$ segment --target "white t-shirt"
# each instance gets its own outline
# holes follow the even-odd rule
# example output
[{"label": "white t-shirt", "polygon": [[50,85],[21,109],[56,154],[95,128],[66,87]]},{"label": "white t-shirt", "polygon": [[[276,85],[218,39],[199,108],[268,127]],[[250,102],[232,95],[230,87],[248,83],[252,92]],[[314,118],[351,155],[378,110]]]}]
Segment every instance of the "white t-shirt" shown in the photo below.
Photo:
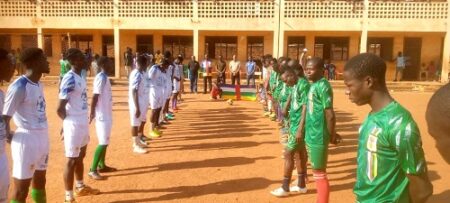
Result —
[{"label": "white t-shirt", "polygon": [[132,69],[134,70],[130,73],[129,80],[129,103],[130,105],[134,105],[133,91],[137,89],[138,103],[139,105],[143,104],[147,101],[148,95],[148,91],[146,91],[146,80],[142,72],[139,72],[138,69]]},{"label": "white t-shirt", "polygon": [[229,65],[230,67],[230,71],[232,72],[236,72],[240,71],[240,61],[232,61],[234,60],[230,61]]},{"label": "white t-shirt", "polygon": [[15,124],[19,128],[30,130],[43,130],[48,129],[48,126],[46,114],[46,104],[43,91],[43,87],[40,82],[36,83],[33,82],[26,77],[25,76],[21,76],[12,83],[8,88],[8,89],[3,109],[3,115],[12,116]]},{"label": "white t-shirt", "polygon": [[60,85],[59,99],[68,100],[66,107],[66,112],[67,116],[80,116],[88,118],[88,109],[87,94],[87,90],[86,81],[77,74],[71,70],[64,76]]},{"label": "white t-shirt", "polygon": [[[6,137],[7,133],[6,132],[6,124],[3,119],[4,118],[0,117],[0,155],[4,153],[5,153]],[[0,90],[0,115],[2,115],[1,113],[3,109],[4,103],[4,94],[2,90]]]},{"label": "white t-shirt", "polygon": [[160,70],[159,65],[154,65],[149,69],[148,73],[149,81],[149,87],[152,88],[164,88],[164,81],[165,77],[162,71]]},{"label": "white t-shirt", "polygon": [[262,76],[263,80],[267,80],[269,77],[269,68],[268,68],[264,66],[263,67]]},{"label": "white t-shirt", "polygon": [[172,78],[174,67],[173,65],[169,65],[169,66],[166,71],[164,75],[165,75],[165,89],[164,91],[166,98],[170,98],[170,96],[172,92],[172,87],[173,83],[172,82]]},{"label": "white t-shirt", "polygon": [[[176,77],[176,78],[181,79],[180,69],[182,69],[182,65],[180,65],[174,64],[173,77],[174,77]],[[176,80],[175,78],[174,79],[173,81],[177,81]]]},{"label": "white t-shirt", "polygon": [[109,80],[107,76],[104,72],[99,72],[96,76],[94,80],[93,87],[93,94],[97,94],[99,95],[97,104],[95,110],[96,115],[96,119],[100,120],[101,121],[112,121],[112,96],[111,85]]}]

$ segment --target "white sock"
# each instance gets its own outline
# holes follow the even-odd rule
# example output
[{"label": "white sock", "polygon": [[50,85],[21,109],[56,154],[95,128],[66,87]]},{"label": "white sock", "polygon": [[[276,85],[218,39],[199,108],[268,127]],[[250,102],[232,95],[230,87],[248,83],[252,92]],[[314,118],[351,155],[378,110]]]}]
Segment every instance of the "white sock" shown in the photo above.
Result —
[{"label": "white sock", "polygon": [[71,190],[69,191],[65,191],[65,198],[66,200],[70,200],[74,199],[73,191]]},{"label": "white sock", "polygon": [[83,180],[76,180],[76,188],[81,188],[85,186]]}]

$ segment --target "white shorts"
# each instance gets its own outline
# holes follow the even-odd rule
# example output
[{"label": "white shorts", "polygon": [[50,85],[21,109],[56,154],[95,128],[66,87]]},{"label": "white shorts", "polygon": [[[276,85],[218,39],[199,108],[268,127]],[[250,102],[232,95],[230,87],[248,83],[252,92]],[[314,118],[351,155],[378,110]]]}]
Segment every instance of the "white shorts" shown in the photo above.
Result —
[{"label": "white shorts", "polygon": [[5,152],[0,152],[0,203],[6,203],[8,199],[8,191],[10,183],[8,160],[7,156]]},{"label": "white shorts", "polygon": [[173,82],[173,88],[172,93],[178,93],[180,90],[180,81],[178,81],[174,79]]},{"label": "white shorts", "polygon": [[140,115],[137,119],[136,117],[135,114],[136,113],[136,109],[133,102],[129,102],[129,104],[130,120],[131,126],[136,127],[141,125],[141,123],[146,121],[146,119],[148,108],[149,103],[148,100],[143,100],[145,101],[140,101],[139,105]]},{"label": "white shorts", "polygon": [[33,177],[35,170],[46,170],[48,165],[49,146],[48,129],[36,130],[29,130],[18,128],[15,132],[11,144],[11,152],[13,164],[12,176],[17,179],[22,180],[29,179]]},{"label": "white shorts", "polygon": [[64,143],[65,147],[65,156],[71,158],[75,158],[79,157],[82,148],[88,144],[90,139],[89,134],[89,127],[88,120],[84,116],[72,117],[69,116],[64,119],[63,124]]},{"label": "white shorts", "polygon": [[172,85],[171,83],[170,87],[166,87],[165,91],[164,95],[165,93],[165,99],[170,99],[170,98],[172,94]]},{"label": "white shorts", "polygon": [[96,120],[95,127],[96,125],[96,131],[99,145],[108,145],[110,141],[111,132],[112,126],[112,121],[104,121]]},{"label": "white shorts", "polygon": [[163,95],[163,91],[155,88],[150,88],[149,94],[149,98],[150,108],[153,109],[157,109],[162,107],[163,105],[164,98]]}]

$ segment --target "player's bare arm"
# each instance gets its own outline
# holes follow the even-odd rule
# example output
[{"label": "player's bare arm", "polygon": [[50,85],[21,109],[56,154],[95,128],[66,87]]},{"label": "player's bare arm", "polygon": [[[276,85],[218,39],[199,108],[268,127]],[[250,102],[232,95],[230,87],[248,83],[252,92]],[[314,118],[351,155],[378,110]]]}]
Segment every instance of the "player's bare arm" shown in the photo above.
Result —
[{"label": "player's bare arm", "polygon": [[99,94],[94,94],[92,99],[91,106],[91,110],[90,114],[89,123],[91,123],[93,119],[94,119],[96,115],[95,114],[96,111],[95,110],[98,102]]},{"label": "player's bare arm", "polygon": [[299,123],[299,127],[297,131],[296,138],[297,143],[299,143],[303,140],[304,136],[305,120],[306,116],[306,112],[307,108],[306,105],[302,105],[301,119],[300,119]]},{"label": "player's bare arm", "polygon": [[334,109],[332,107],[324,110],[325,111],[325,115],[327,124],[327,129],[330,136],[330,142],[333,144],[338,144],[337,142],[337,138],[335,129],[336,121]]},{"label": "player's bare arm", "polygon": [[290,109],[291,99],[291,95],[289,95],[285,106],[283,109],[283,114],[287,117],[288,117],[289,109]]},{"label": "player's bare arm", "polygon": [[13,133],[11,133],[10,127],[10,123],[11,117],[7,115],[4,115],[2,116],[5,123],[5,130],[7,134],[7,137],[6,138],[8,143],[10,143],[12,139],[13,135]]},{"label": "player's bare arm", "polygon": [[425,203],[428,198],[432,195],[433,191],[433,187],[428,177],[427,173],[423,173],[419,175],[412,175],[408,174],[407,176],[409,181],[409,192],[411,200],[412,203]]},{"label": "player's bare arm", "polygon": [[66,117],[66,107],[65,109],[67,102],[68,104],[68,100],[62,99],[60,99],[59,102],[57,110],[58,117],[59,116],[63,121]]},{"label": "player's bare arm", "polygon": [[137,118],[139,117],[141,113],[139,107],[138,94],[138,90],[136,89],[134,90],[133,91],[133,97],[134,103],[136,110],[135,117]]}]

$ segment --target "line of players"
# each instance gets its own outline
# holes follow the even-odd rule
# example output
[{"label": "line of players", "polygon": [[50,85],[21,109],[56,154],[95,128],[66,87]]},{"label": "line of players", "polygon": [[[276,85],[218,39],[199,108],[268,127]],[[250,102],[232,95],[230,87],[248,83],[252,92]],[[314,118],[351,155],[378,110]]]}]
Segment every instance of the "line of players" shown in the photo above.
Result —
[{"label": "line of players", "polygon": [[[347,87],[346,93],[351,101],[358,105],[367,105],[371,106],[371,111],[360,129],[356,174],[357,174],[354,190],[357,202],[424,202],[432,193],[432,186],[427,174],[427,168],[419,130],[410,113],[390,96],[385,80],[386,64],[382,59],[375,55],[366,53],[355,56],[346,63],[344,70],[344,82]],[[336,118],[333,107],[333,91],[329,82],[323,77],[324,69],[324,63],[321,58],[313,57],[308,59],[303,65],[297,60],[291,60],[283,57],[277,60],[268,55],[264,59],[264,83],[260,97],[265,105],[265,116],[273,115],[280,124],[281,128],[281,141],[284,145],[284,172],[281,187],[274,189],[269,193],[280,198],[295,193],[306,193],[307,171],[307,161],[309,160],[316,185],[317,196],[316,203],[329,203],[330,185],[326,173],[329,143],[338,145],[342,140],[336,132]],[[291,185],[292,174],[295,166],[299,179]]]},{"label": "line of players", "polygon": [[[42,74],[50,73],[48,60],[41,48],[29,48],[22,52],[20,58],[26,68],[26,72],[9,85],[6,97],[0,89],[0,108],[3,114],[0,124],[0,203],[7,202],[9,183],[9,168],[5,150],[5,146],[7,142],[11,143],[13,190],[10,203],[25,203],[31,185],[31,197],[34,202],[41,203],[47,202],[45,189],[49,150],[49,136],[43,85],[40,81]],[[98,61],[98,65],[101,70],[94,79],[91,112],[89,116],[86,80],[81,78],[81,72],[85,66],[84,54],[79,49],[71,48],[64,54],[71,66],[71,70],[62,78],[59,89],[59,102],[57,110],[58,116],[63,120],[62,135],[64,142],[66,161],[63,174],[65,190],[65,197],[64,202],[76,202],[74,197],[99,194],[100,190],[92,188],[85,184],[83,180],[84,170],[84,159],[89,141],[89,124],[95,119],[96,132],[99,143],[95,151],[92,165],[88,174],[92,179],[99,180],[105,179],[99,173],[116,171],[117,169],[108,166],[105,161],[106,151],[110,139],[112,124],[112,96],[111,85],[106,73],[110,72],[113,67],[113,63],[108,57],[101,57]],[[181,64],[178,58],[172,65],[169,52],[161,64],[151,66],[146,72],[149,62],[146,56],[138,57],[138,68],[133,71],[130,78],[129,102],[133,141],[133,151],[137,153],[147,153],[144,147],[148,147],[149,138],[143,135],[143,129],[145,125],[145,116],[149,105],[152,110],[151,121],[151,137],[159,137],[162,124],[173,118],[168,108],[170,98],[173,94],[172,109],[177,110],[177,98],[180,87],[180,72]],[[9,82],[13,76],[14,70],[7,51],[0,49],[0,80]],[[12,118],[17,128],[13,133],[9,125]]]}]

